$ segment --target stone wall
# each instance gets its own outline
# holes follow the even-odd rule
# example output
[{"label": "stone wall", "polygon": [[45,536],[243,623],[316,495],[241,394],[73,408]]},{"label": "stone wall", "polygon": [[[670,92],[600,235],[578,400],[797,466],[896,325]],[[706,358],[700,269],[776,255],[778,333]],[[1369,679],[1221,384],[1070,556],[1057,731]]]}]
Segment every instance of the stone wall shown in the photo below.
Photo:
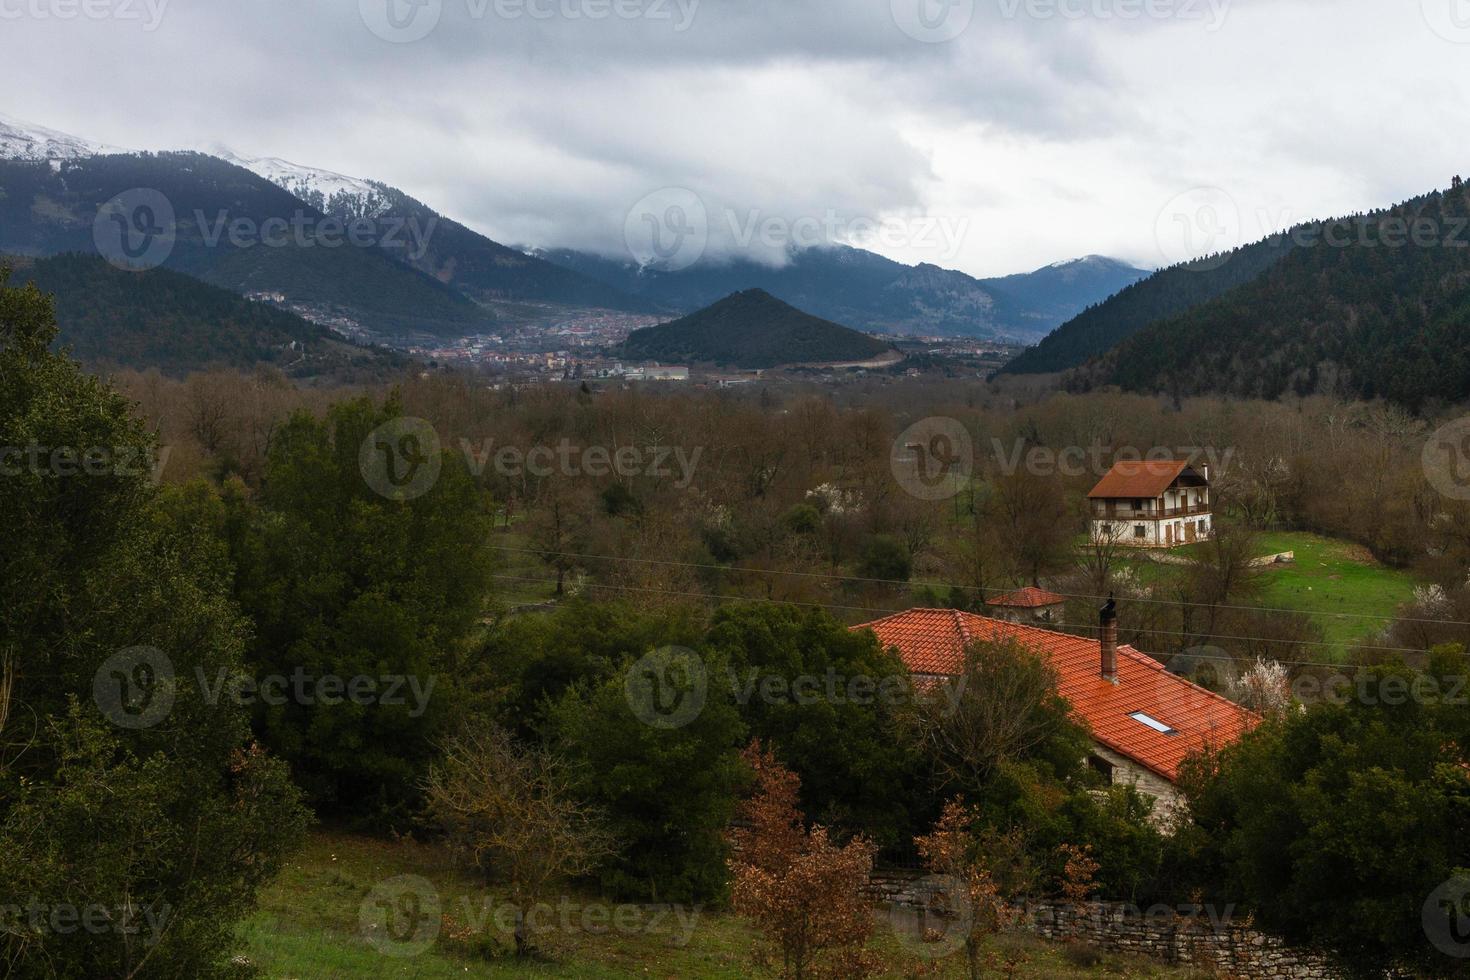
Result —
[{"label": "stone wall", "polygon": [[1234,922],[1228,913],[1181,915],[1171,908],[1144,910],[1120,903],[1089,903],[1080,910],[1056,904],[1037,904],[1028,909],[1027,926],[1042,937],[1081,939],[1100,948],[1152,957],[1166,962],[1190,964],[1213,972],[1219,976],[1255,980],[1335,980],[1345,975],[1328,954],[1288,947],[1283,941]]},{"label": "stone wall", "polygon": [[[1238,921],[1233,909],[1183,909],[1161,906],[1145,909],[1123,903],[1090,902],[1078,910],[1066,905],[1044,902],[1027,905],[1022,916],[1021,927],[1049,939],[1079,939],[1105,950],[1129,953],[1168,962],[1192,965],[1222,978],[1247,978],[1251,980],[1337,980],[1345,975],[1328,953],[1292,948],[1278,938],[1256,931]],[[891,910],[915,910],[926,904],[926,892],[937,880],[914,870],[875,870],[870,879],[871,900]]]}]

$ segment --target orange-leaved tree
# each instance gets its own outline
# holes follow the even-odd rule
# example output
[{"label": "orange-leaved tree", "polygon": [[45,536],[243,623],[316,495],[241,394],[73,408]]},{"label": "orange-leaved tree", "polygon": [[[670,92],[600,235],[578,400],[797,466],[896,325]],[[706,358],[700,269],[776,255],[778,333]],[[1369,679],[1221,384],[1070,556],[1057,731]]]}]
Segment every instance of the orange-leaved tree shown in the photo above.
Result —
[{"label": "orange-leaved tree", "polygon": [[732,906],[738,914],[750,920],[781,951],[781,977],[798,980],[820,977],[862,977],[875,971],[876,963],[865,947],[875,923],[866,891],[876,846],[861,836],[840,847],[831,841],[826,827],[807,828],[797,804],[800,778],[779,763],[772,752],[755,741],[743,751],[743,757],[756,775],[755,791],[740,807],[737,826],[731,832]]},{"label": "orange-leaved tree", "polygon": [[979,808],[967,807],[959,797],[946,802],[932,833],[915,838],[915,845],[926,866],[940,886],[931,892],[932,911],[946,917],[962,938],[969,977],[976,980],[981,976],[983,951],[988,937],[1013,926],[1020,912],[1006,900],[980,838],[974,833],[980,818]]}]

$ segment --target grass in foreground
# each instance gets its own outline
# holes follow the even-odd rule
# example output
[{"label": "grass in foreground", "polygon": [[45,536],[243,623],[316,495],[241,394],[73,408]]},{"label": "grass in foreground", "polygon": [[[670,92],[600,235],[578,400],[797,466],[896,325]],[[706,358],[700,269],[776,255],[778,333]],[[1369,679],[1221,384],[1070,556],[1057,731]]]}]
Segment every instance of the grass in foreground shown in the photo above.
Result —
[{"label": "grass in foreground", "polygon": [[[499,896],[482,888],[476,878],[456,869],[444,849],[408,842],[393,842],[336,833],[317,833],[261,897],[261,910],[242,927],[243,952],[267,977],[324,980],[365,977],[413,978],[420,980],[447,978],[711,978],[721,980],[774,974],[758,968],[755,936],[734,915],[703,910],[685,927],[671,918],[652,928],[615,931],[551,930],[538,939],[546,955],[528,964],[504,955],[489,959],[477,950],[495,946],[495,939],[466,935],[469,921],[498,906]],[[360,906],[377,884],[399,875],[419,875],[433,883],[446,918],[438,938],[426,951],[414,956],[386,956],[369,942],[360,923]],[[1025,980],[1113,977],[1197,980],[1200,974],[1132,957],[1098,953],[1019,935],[1003,937],[997,945],[1001,950],[1023,952],[1029,960],[1019,976]],[[873,945],[890,965],[885,977],[962,977],[960,957],[944,961],[929,973],[930,962],[908,951],[882,919]],[[568,897],[574,923],[580,920],[581,903],[597,900],[586,894]],[[499,936],[501,947],[509,947],[509,936]],[[485,931],[497,933],[491,917]]]}]

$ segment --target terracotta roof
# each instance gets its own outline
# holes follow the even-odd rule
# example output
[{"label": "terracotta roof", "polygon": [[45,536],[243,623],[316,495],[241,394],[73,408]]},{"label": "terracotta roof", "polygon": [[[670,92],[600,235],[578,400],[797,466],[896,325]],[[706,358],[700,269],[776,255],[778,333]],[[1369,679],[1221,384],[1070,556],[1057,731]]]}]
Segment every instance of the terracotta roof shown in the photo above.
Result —
[{"label": "terracotta roof", "polygon": [[1090,499],[1153,498],[1161,496],[1189,465],[1189,460],[1153,460],[1125,461],[1115,463],[1088,495]]},{"label": "terracotta roof", "polygon": [[987,605],[1026,608],[1036,608],[1059,604],[1065,602],[1065,597],[1033,586],[1028,586],[987,600]]},{"label": "terracotta roof", "polygon": [[[965,646],[974,641],[1012,638],[1046,657],[1059,679],[1059,692],[1089,725],[1095,741],[1174,782],[1180,762],[1206,745],[1220,746],[1232,742],[1256,725],[1260,717],[1220,696],[1167,671],[1159,662],[1126,644],[1118,647],[1118,684],[1101,679],[1099,641],[952,610],[914,609],[858,626],[854,630],[871,629],[885,648],[895,648],[912,674],[937,677],[959,674]],[[1130,715],[1140,712],[1174,730],[1172,734],[1157,731]]]}]

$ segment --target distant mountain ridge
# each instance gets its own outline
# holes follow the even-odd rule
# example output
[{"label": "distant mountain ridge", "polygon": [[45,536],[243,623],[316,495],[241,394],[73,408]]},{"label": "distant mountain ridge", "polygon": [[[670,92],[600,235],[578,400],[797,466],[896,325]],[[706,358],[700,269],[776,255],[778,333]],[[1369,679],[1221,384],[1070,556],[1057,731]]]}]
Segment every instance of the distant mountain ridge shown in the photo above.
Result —
[{"label": "distant mountain ridge", "polygon": [[407,368],[407,358],[383,350],[351,344],[342,337],[290,313],[164,268],[135,272],[118,269],[98,255],[68,254],[40,259],[0,258],[0,266],[12,266],[11,284],[31,283],[53,296],[61,343],[70,348],[74,357],[90,365],[154,368],[174,375],[216,366],[249,371],[264,363],[295,377],[331,376],[338,380],[369,380],[394,374]]},{"label": "distant mountain ridge", "polygon": [[349,221],[360,218],[389,221],[400,220],[421,231],[422,254],[410,242],[395,251],[401,260],[480,302],[534,302],[635,312],[655,312],[656,306],[600,281],[494,241],[445,216],[398,189],[378,181],[352,177],[275,158],[243,158],[220,144],[211,144],[207,152],[249,169],[327,214]]},{"label": "distant mountain ridge", "polygon": [[804,312],[757,288],[729,295],[709,307],[670,322],[634,331],[622,347],[623,356],[677,363],[708,363],[746,369],[770,368],[785,365],[855,362],[874,359],[892,350],[891,346],[876,338]]},{"label": "distant mountain ridge", "polygon": [[651,299],[672,312],[696,310],[734,292],[757,288],[813,314],[869,332],[971,337],[1022,341],[1035,339],[1080,310],[1149,274],[1115,260],[1093,257],[1049,266],[1031,273],[984,280],[926,263],[911,267],[863,249],[836,245],[794,250],[785,266],[775,267],[745,259],[701,262],[677,272],[649,270],[630,261],[569,249],[532,250],[534,254],[630,293]]},{"label": "distant mountain ridge", "polygon": [[1223,256],[1212,256],[1160,270],[1072,318],[1002,368],[1002,373],[1029,374],[1056,372],[1079,366],[1091,358],[1102,354],[1153,321],[1189,310],[1257,277],[1285,256],[1292,246],[1287,238],[1277,237],[1237,249]]},{"label": "distant mountain ridge", "polygon": [[1104,384],[1180,396],[1213,393],[1262,398],[1317,394],[1363,399],[1383,398],[1417,412],[1429,404],[1454,404],[1470,397],[1470,190],[1458,185],[1449,191],[1431,193],[1381,211],[1302,226],[1269,242],[1280,256],[1260,274],[1200,305],[1150,322],[1069,376],[1069,386],[1078,391]]},{"label": "distant mountain ridge", "polygon": [[[239,293],[275,292],[323,319],[345,319],[379,335],[427,334],[464,335],[495,330],[494,316],[453,288],[396,260],[389,250],[374,242],[351,244],[344,236],[328,239],[326,216],[276,185],[238,166],[198,153],[141,153],[79,157],[56,161],[0,161],[0,252],[40,256],[71,252],[98,252],[93,226],[104,208],[142,190],[159,209],[153,218],[161,222],[172,211],[172,224],[158,233],[173,239],[162,258],[167,267]],[[249,233],[239,241],[226,231],[238,221]],[[282,221],[269,245],[264,230]],[[297,221],[307,230],[301,238],[290,230]],[[139,219],[143,212],[118,217]]]}]

